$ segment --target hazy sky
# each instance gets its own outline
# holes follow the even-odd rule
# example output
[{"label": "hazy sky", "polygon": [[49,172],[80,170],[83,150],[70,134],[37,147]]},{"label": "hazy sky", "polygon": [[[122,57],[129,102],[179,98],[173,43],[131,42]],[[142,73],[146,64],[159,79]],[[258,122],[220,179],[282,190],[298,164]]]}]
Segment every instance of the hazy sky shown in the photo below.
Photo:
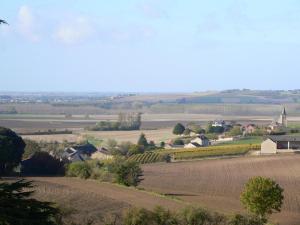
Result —
[{"label": "hazy sky", "polygon": [[300,89],[300,0],[294,0],[93,0],[0,0],[0,18],[8,20],[10,26],[0,26],[0,90],[7,91],[158,91],[174,92],[181,91],[187,92],[237,88],[268,89]]}]

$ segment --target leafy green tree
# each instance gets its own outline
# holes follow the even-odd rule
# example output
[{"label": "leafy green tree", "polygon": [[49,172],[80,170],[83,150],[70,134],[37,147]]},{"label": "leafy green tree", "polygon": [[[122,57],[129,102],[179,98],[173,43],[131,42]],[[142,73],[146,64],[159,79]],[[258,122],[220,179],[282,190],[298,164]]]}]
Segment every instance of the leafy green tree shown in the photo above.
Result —
[{"label": "leafy green tree", "polygon": [[11,172],[14,167],[18,166],[22,159],[22,156],[24,152],[25,146],[25,144],[22,138],[17,135],[16,133],[11,130],[6,128],[0,127],[0,175],[3,175],[9,172]]},{"label": "leafy green tree", "polygon": [[64,163],[58,159],[55,158],[48,153],[46,152],[36,152],[31,158],[23,161],[22,164],[21,173],[24,175],[64,175]]},{"label": "leafy green tree", "polygon": [[261,219],[267,221],[267,216],[275,212],[280,212],[283,202],[284,197],[283,194],[283,189],[275,181],[271,179],[258,176],[259,177],[254,177],[249,180],[245,186],[245,188],[241,195],[241,201],[246,208],[252,213],[257,216]]},{"label": "leafy green tree", "polygon": [[164,148],[165,147],[165,143],[166,142],[162,141],[160,143],[160,148]]},{"label": "leafy green tree", "polygon": [[228,133],[229,136],[233,136],[234,137],[235,136],[242,135],[242,131],[240,126],[234,126]]},{"label": "leafy green tree", "polygon": [[83,179],[86,179],[90,177],[92,173],[92,169],[90,165],[88,163],[84,162],[74,162],[70,164],[69,164],[67,168],[67,176],[74,177],[79,177]]},{"label": "leafy green tree", "polygon": [[[60,213],[57,208],[53,207],[52,203],[47,202],[43,202],[30,198],[34,192],[27,189],[32,189],[33,186],[31,182],[28,182],[24,180],[21,180],[16,182],[10,183],[0,183],[0,224],[7,225],[57,225],[56,218]],[[26,191],[23,190],[26,189]]]},{"label": "leafy green tree", "polygon": [[130,147],[128,151],[128,156],[134,155],[136,154],[140,154],[144,153],[145,149],[145,147],[140,145],[134,145],[130,146]]},{"label": "leafy green tree", "polygon": [[185,128],[181,123],[177,123],[174,128],[173,130],[173,134],[178,135],[184,134],[183,133],[185,130]]},{"label": "leafy green tree", "polygon": [[149,145],[144,133],[141,133],[141,134],[138,140],[137,145],[147,147]]},{"label": "leafy green tree", "polygon": [[186,128],[183,133],[186,137],[187,136],[190,135],[191,131],[189,128]]},{"label": "leafy green tree", "polygon": [[26,139],[24,140],[26,145],[23,156],[23,159],[27,159],[29,158],[37,152],[40,152],[41,150],[41,149],[38,143],[35,141],[28,139]]},{"label": "leafy green tree", "polygon": [[143,176],[143,172],[138,163],[134,161],[125,161],[121,163],[119,163],[116,167],[116,172],[115,170],[117,181],[120,185],[121,184],[128,186],[136,186],[140,183],[142,179],[140,178]]}]

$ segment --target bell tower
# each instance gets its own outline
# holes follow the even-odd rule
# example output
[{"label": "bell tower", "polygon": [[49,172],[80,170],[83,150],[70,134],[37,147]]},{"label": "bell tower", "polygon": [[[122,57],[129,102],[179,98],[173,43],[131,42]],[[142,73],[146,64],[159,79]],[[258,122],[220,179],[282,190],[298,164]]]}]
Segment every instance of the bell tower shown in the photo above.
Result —
[{"label": "bell tower", "polygon": [[287,128],[288,124],[287,123],[287,115],[285,107],[284,106],[281,116],[281,121],[280,121],[282,125],[282,126]]}]

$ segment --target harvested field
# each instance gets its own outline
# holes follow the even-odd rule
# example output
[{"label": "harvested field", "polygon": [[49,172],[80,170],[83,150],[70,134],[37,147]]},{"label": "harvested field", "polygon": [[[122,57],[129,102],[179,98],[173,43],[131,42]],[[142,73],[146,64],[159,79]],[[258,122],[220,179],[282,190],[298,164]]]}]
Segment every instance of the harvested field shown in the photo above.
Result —
[{"label": "harvested field", "polygon": [[273,217],[273,221],[277,221],[284,225],[295,225],[299,224],[300,218],[300,155],[281,155],[280,156],[250,157],[216,160],[205,160],[190,162],[185,162],[166,164],[147,164],[143,166],[145,178],[141,185],[145,190],[153,191],[180,198],[185,201],[196,203],[206,207],[224,212],[231,213],[243,210],[239,201],[239,197],[244,185],[250,177],[261,175],[261,176],[270,177],[276,180],[285,190],[284,194],[285,196],[283,211]]},{"label": "harvested field", "polygon": [[112,184],[99,182],[91,180],[82,180],[74,178],[43,178],[36,177],[27,179],[34,180],[36,185],[35,198],[45,201],[55,202],[66,211],[68,212],[67,221],[75,221],[79,224],[88,221],[89,219],[93,219],[95,225],[101,225],[106,218],[113,214],[119,215],[123,213],[123,211],[133,206],[138,207],[143,207],[148,209],[152,209],[158,205],[163,205],[169,209],[176,210],[185,205],[182,203],[156,195],[142,191],[138,191],[132,188],[128,188]]}]

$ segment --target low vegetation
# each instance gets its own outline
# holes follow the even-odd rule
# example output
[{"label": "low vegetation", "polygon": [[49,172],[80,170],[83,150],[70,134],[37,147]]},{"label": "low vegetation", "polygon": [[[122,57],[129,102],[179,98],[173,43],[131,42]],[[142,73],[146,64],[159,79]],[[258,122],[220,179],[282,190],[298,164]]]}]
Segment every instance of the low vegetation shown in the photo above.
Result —
[{"label": "low vegetation", "polygon": [[83,179],[89,179],[87,178],[96,179],[102,181],[111,182],[115,182],[127,186],[136,186],[140,183],[142,175],[142,171],[138,163],[134,161],[130,160],[126,160],[118,157],[112,160],[98,161],[93,160],[84,162],[75,162],[68,165],[67,168],[66,175],[72,177],[79,177]]},{"label": "low vegetation", "polygon": [[118,121],[114,122],[110,121],[101,121],[97,123],[93,126],[86,127],[86,130],[93,131],[109,131],[128,130],[139,130],[141,126],[141,113],[130,113],[126,114],[124,113],[119,113],[118,117]]},{"label": "low vegetation", "polygon": [[170,162],[170,156],[169,154],[165,154],[154,152],[146,152],[143,154],[136,154],[131,156],[128,160],[133,161],[135,161],[142,164],[152,163],[161,162]]}]

